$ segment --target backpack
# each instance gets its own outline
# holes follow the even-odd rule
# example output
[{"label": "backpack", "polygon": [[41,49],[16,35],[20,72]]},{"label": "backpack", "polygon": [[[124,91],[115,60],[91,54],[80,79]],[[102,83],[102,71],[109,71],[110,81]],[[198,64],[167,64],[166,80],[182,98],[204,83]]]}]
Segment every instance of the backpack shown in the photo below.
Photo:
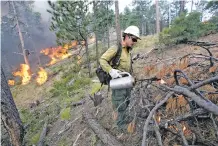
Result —
[{"label": "backpack", "polygon": [[[99,80],[102,85],[105,84],[103,85],[108,85],[111,79],[111,77],[108,73],[103,70],[101,66],[99,66],[96,70],[96,74]],[[112,63],[112,66],[113,68],[119,65],[120,61],[121,54],[122,52],[122,48],[121,44],[119,44],[118,49],[115,56],[111,59]]]}]

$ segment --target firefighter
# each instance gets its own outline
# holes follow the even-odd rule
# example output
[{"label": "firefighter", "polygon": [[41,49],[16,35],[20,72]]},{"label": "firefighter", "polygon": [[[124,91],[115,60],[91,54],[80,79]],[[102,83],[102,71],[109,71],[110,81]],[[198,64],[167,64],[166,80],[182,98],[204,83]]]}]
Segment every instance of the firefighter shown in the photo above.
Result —
[{"label": "firefighter", "polygon": [[[130,53],[131,50],[134,45],[140,37],[139,36],[139,28],[135,26],[128,26],[123,33],[122,46],[122,51],[120,56],[120,60],[118,65],[116,68],[112,68],[111,63],[110,63],[112,59],[116,55],[118,48],[117,46],[110,47],[99,59],[100,65],[105,72],[109,73],[112,79],[122,77],[120,73],[123,72],[127,72],[131,73],[131,62],[132,64]],[[116,115],[116,123],[119,129],[123,132],[127,131],[127,126],[130,121],[131,123],[129,116],[128,118],[127,110],[130,100],[131,89],[127,88],[128,89],[120,89],[112,90],[112,102],[113,110],[115,111]]]}]

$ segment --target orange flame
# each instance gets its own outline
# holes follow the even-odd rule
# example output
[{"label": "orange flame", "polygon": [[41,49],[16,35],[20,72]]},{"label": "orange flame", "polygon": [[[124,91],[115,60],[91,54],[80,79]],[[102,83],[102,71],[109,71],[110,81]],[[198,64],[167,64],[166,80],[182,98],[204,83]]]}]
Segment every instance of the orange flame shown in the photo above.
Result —
[{"label": "orange flame", "polygon": [[158,116],[157,122],[160,123],[161,118],[162,117]]},{"label": "orange flame", "polygon": [[47,80],[48,76],[46,71],[41,67],[39,67],[40,71],[38,71],[38,75],[36,79],[37,83],[40,85],[44,84]]},{"label": "orange flame", "polygon": [[69,49],[75,46],[76,44],[77,46],[77,42],[73,41],[75,42],[73,42],[69,45],[70,44],[66,44],[62,47],[63,46],[59,46],[55,48],[47,48],[40,51],[40,53],[41,53],[50,57],[51,58],[50,62],[46,65],[48,66],[52,65],[58,62],[59,61],[64,59],[67,58],[73,54],[69,53],[68,54],[68,49]]},{"label": "orange flame", "polygon": [[186,129],[186,126],[183,126],[183,133]]},{"label": "orange flame", "polygon": [[12,85],[11,86],[15,85],[15,81],[13,80],[8,80],[8,85]]},{"label": "orange flame", "polygon": [[21,64],[20,67],[20,71],[14,72],[13,75],[16,76],[20,76],[22,79],[22,85],[24,85],[28,84],[31,78],[30,71],[30,67],[26,64]]}]

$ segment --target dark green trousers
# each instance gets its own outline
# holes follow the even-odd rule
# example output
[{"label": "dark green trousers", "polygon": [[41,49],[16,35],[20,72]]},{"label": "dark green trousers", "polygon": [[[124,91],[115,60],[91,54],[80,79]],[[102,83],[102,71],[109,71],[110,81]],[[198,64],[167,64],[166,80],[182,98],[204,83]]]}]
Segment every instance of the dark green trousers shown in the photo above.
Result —
[{"label": "dark green trousers", "polygon": [[116,120],[116,123],[119,129],[123,131],[126,131],[127,125],[130,121],[130,119],[127,113],[127,109],[130,102],[131,89],[129,88],[127,89],[122,89],[112,90],[112,98],[113,110],[118,113],[118,116]]}]

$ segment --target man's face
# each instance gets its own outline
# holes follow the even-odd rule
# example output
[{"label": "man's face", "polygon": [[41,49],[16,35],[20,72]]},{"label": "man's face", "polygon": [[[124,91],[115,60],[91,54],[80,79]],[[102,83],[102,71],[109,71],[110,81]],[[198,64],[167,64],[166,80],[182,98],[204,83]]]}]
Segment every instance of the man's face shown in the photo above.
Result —
[{"label": "man's face", "polygon": [[135,36],[131,36],[127,35],[125,39],[127,47],[131,47],[132,48],[137,41],[137,38]]}]

